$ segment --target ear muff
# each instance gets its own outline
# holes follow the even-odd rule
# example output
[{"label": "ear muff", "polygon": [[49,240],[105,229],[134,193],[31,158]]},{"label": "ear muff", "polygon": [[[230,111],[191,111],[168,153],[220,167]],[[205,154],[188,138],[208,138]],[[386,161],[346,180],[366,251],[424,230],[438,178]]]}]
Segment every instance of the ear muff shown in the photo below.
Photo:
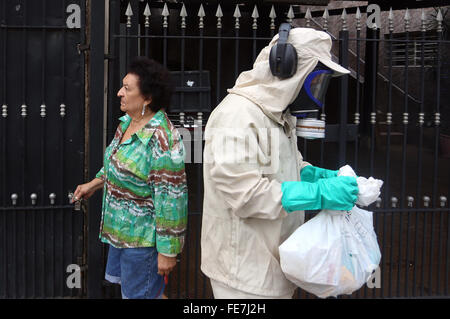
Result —
[{"label": "ear muff", "polygon": [[296,71],[297,67],[297,53],[295,49],[292,44],[286,42],[287,41],[291,27],[289,23],[282,23],[279,28],[279,37],[277,42],[271,49],[269,59],[269,63],[271,71],[273,75],[283,79],[288,78],[294,75]]}]

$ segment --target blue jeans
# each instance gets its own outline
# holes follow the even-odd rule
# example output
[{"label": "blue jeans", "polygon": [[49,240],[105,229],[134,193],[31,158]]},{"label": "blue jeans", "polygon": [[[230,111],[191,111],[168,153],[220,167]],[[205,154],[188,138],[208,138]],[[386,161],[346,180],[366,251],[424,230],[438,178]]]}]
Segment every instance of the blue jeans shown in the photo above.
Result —
[{"label": "blue jeans", "polygon": [[163,276],[158,274],[157,258],[158,254],[155,247],[129,248],[116,248],[111,245],[109,247],[108,257],[105,274],[105,279],[113,283],[121,284],[122,299],[160,299],[164,291],[165,285]]}]

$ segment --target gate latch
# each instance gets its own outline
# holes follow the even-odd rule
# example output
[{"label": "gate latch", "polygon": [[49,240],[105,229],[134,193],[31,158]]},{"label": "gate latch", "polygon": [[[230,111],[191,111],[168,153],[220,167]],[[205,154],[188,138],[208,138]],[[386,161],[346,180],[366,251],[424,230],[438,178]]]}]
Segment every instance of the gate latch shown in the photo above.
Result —
[{"label": "gate latch", "polygon": [[90,45],[88,44],[77,44],[77,49],[79,56],[83,50],[84,51],[85,51],[90,49]]}]

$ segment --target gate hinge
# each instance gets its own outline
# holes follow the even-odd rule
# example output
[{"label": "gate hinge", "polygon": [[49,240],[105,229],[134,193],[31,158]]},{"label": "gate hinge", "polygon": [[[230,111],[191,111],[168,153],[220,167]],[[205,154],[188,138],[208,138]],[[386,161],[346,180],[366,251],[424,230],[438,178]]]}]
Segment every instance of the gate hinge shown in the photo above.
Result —
[{"label": "gate hinge", "polygon": [[81,54],[82,51],[85,51],[90,49],[90,45],[88,44],[77,44],[77,48],[78,54]]}]

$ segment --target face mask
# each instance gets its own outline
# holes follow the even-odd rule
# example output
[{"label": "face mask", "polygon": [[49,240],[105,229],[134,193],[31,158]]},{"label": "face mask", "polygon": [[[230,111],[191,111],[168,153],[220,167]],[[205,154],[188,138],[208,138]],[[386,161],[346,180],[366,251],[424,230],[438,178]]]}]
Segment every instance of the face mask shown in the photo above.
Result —
[{"label": "face mask", "polygon": [[326,94],[332,74],[331,70],[319,62],[315,68],[306,78],[298,96],[294,102],[289,107],[291,114],[297,117],[297,135],[308,139],[321,138],[325,138],[325,122],[318,119],[319,111],[323,108]]}]

